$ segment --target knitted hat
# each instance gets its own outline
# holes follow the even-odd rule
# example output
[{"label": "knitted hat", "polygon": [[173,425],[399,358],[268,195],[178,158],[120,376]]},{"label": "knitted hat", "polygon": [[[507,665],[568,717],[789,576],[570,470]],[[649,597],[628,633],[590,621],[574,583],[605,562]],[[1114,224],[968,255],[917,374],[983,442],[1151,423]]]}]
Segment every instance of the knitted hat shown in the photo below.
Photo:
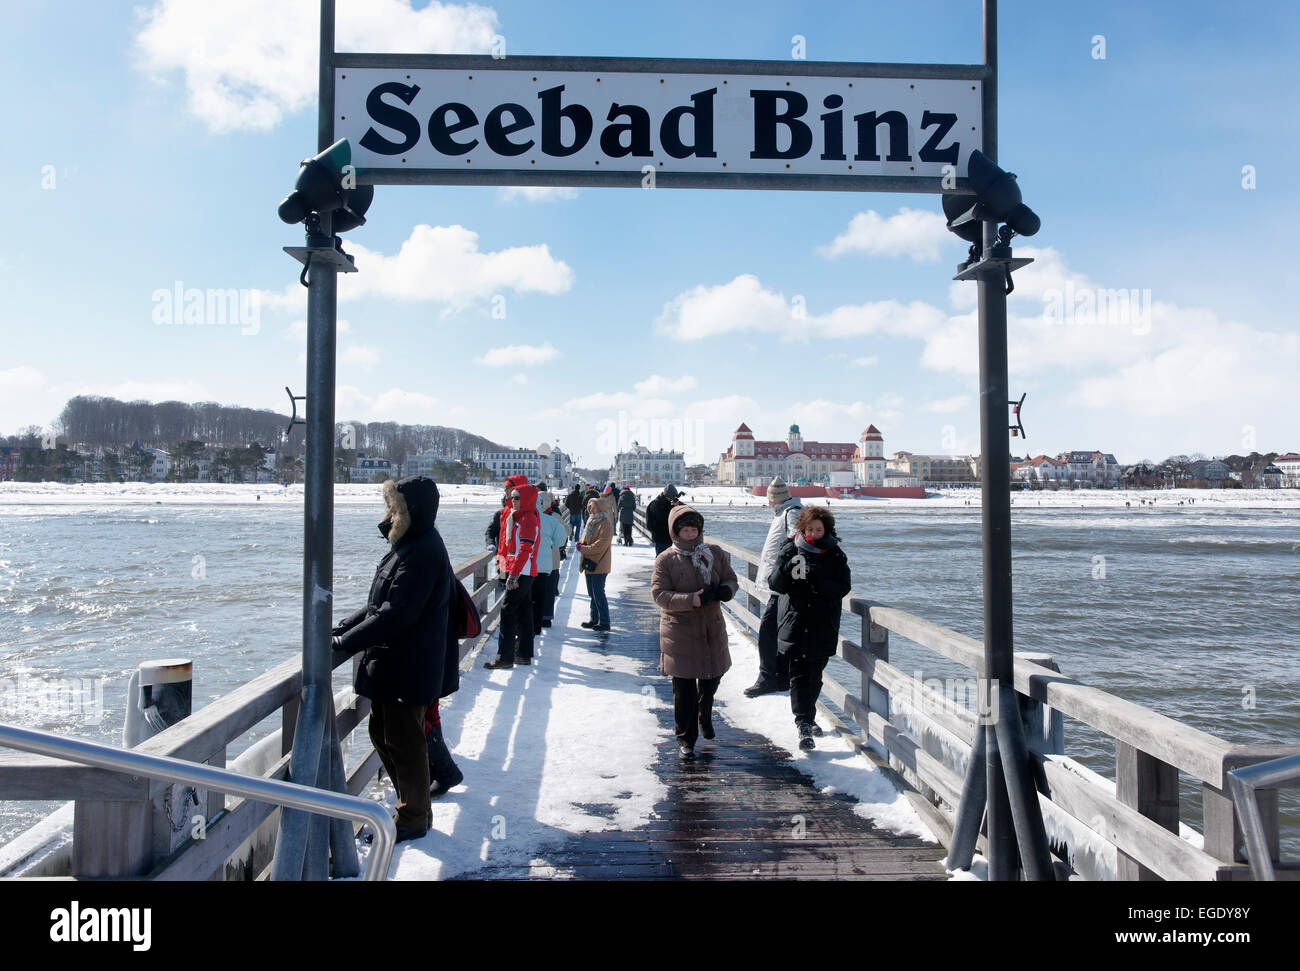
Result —
[{"label": "knitted hat", "polygon": [[782,504],[790,499],[790,489],[782,477],[778,476],[773,479],[768,488],[767,493],[768,501],[773,504]]}]

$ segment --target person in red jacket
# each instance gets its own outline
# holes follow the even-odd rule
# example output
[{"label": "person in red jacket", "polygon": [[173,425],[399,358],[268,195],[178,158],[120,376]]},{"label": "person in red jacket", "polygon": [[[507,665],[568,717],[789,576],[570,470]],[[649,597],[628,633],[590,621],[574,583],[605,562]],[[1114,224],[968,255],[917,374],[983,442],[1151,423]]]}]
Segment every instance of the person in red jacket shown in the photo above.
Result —
[{"label": "person in red jacket", "polygon": [[527,477],[521,475],[508,478],[510,509],[503,510],[498,543],[498,571],[505,579],[506,592],[501,615],[497,658],[484,664],[488,669],[508,669],[517,664],[531,664],[533,649],[532,587],[537,575],[537,552],[540,530],[536,487],[528,484]]}]

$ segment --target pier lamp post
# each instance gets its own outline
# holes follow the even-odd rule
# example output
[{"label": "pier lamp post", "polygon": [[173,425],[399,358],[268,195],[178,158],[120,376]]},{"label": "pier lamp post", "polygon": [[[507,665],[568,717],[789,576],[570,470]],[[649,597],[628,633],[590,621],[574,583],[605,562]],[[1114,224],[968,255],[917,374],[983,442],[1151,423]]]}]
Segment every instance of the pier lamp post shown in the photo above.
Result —
[{"label": "pier lamp post", "polygon": [[[283,222],[306,224],[306,246],[283,248],[304,266],[299,280],[307,287],[307,356],[302,625],[302,688],[292,740],[289,775],[292,782],[345,793],[346,781],[334,711],[331,654],[333,563],[333,515],[337,273],[357,271],[351,257],[343,252],[338,234],[360,226],[373,197],[373,186],[356,186],[348,140],[332,141],[332,120],[326,105],[332,104],[333,73],[329,62],[334,43],[334,0],[321,0],[321,108],[318,120],[318,156],[303,161],[292,192],[281,203],[278,212]],[[282,811],[272,867],[273,880],[323,880],[333,876],[356,876],[360,871],[351,823],[287,808]]]},{"label": "pier lamp post", "polygon": [[1041,226],[1038,216],[1023,203],[1015,175],[997,167],[997,45],[996,0],[984,0],[984,57],[988,72],[984,85],[984,152],[973,151],[966,172],[973,195],[944,195],[943,206],[949,229],[972,245],[967,260],[960,264],[955,279],[977,281],[981,415],[984,648],[980,710],[956,818],[948,862],[951,868],[969,868],[976,846],[982,816],[986,816],[990,880],[1014,880],[1019,866],[1028,880],[1053,881],[1054,873],[1014,684],[1010,511],[1010,473],[1006,298],[1012,287],[1011,272],[1033,261],[1013,258],[1010,241],[1015,235],[1033,236]]}]

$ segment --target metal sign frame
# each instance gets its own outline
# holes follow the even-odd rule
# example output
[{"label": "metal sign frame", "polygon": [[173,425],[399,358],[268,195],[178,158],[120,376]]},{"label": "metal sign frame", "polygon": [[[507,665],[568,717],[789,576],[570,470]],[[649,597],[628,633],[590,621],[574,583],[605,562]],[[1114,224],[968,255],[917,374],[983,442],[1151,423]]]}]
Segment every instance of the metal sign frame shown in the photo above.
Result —
[{"label": "metal sign frame", "polygon": [[[328,90],[321,88],[322,124],[328,118],[327,145],[337,138],[336,75],[344,75],[347,69],[414,70],[450,70],[472,72],[526,71],[617,74],[621,73],[683,75],[818,77],[880,79],[966,81],[980,84],[980,148],[985,147],[989,113],[990,66],[983,64],[928,64],[706,59],[573,57],[559,56],[515,56],[343,53],[321,51],[328,59]],[[956,178],[945,187],[943,178],[924,176],[693,172],[655,171],[655,188],[767,189],[936,193],[969,192],[966,178]],[[619,171],[487,169],[375,169],[357,165],[356,173],[359,184],[392,185],[493,185],[593,187],[640,187],[643,176],[640,169]]]},{"label": "metal sign frame", "polygon": [[[965,268],[978,282],[981,443],[984,471],[981,492],[983,538],[984,662],[980,676],[1000,687],[998,723],[978,730],[960,798],[949,857],[950,865],[967,866],[974,851],[982,817],[986,816],[990,879],[1013,880],[1021,867],[1029,880],[1052,880],[1054,873],[1014,689],[1009,466],[1006,295],[1003,287],[1010,255],[994,255],[997,225],[983,222],[982,258]],[[345,783],[332,699],[330,639],[333,581],[333,483],[337,276],[333,247],[308,247],[307,469],[304,501],[303,684],[290,767],[292,781],[342,791]],[[483,71],[521,68],[650,72],[686,69],[692,73],[781,74],[796,76],[926,77],[979,81],[982,152],[996,164],[998,143],[997,93],[998,89],[997,0],[983,0],[983,65],[862,64],[838,62],[522,57],[500,59],[479,55],[384,55],[335,52],[335,0],[320,0],[318,152],[335,142],[336,72],[351,67],[452,67]],[[656,172],[655,187],[695,188],[796,189],[970,194],[969,186],[960,178],[949,188],[928,177],[691,173]],[[274,879],[324,879],[332,854],[336,876],[356,874],[358,865],[350,828],[288,810],[282,814],[272,874]],[[384,174],[357,169],[358,182],[380,184],[640,185],[639,172],[511,172],[511,182],[503,183],[487,169],[450,177],[440,169],[434,182],[417,170]],[[320,214],[320,232],[331,237],[331,213]],[[332,259],[311,259],[319,251]]]}]

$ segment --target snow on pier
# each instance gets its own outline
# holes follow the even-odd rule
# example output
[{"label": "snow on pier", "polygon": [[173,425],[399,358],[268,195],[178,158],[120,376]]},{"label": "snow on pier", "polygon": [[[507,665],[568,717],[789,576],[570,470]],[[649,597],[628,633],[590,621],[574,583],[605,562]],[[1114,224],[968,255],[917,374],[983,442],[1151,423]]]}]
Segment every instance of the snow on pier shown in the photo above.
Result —
[{"label": "snow on pier", "polygon": [[[716,740],[697,742],[695,762],[679,762],[672,724],[671,681],[659,673],[658,611],[648,595],[653,551],[641,538],[633,548],[616,546],[608,588],[613,630],[604,636],[581,628],[589,603],[575,556],[564,561],[554,623],[536,642],[534,664],[487,672],[481,662],[495,652],[491,639],[442,711],[445,735],[466,781],[433,805],[433,826],[426,837],[398,845],[389,874],[394,879],[527,878],[667,879],[683,878],[945,879],[941,848],[906,800],[874,766],[830,728],[811,753],[799,751],[787,694],[748,699],[741,692],[757,677],[757,648],[731,619],[733,667],[721,683],[715,712]],[[390,806],[395,799],[390,787],[381,796]]]}]

